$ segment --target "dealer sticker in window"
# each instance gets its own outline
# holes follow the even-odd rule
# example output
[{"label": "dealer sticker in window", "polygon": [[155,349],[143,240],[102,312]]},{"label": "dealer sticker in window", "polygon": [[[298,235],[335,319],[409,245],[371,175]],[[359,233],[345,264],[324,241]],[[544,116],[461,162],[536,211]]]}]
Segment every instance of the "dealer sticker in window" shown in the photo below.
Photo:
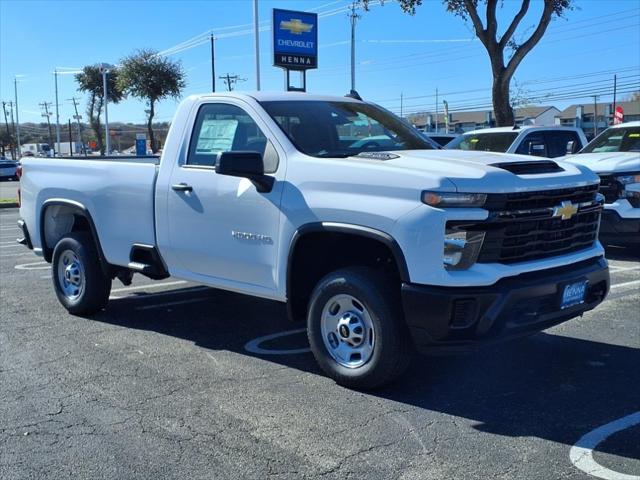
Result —
[{"label": "dealer sticker in window", "polygon": [[563,309],[576,305],[584,303],[585,295],[588,283],[587,279],[581,281],[565,285],[562,294],[561,303],[560,307]]}]

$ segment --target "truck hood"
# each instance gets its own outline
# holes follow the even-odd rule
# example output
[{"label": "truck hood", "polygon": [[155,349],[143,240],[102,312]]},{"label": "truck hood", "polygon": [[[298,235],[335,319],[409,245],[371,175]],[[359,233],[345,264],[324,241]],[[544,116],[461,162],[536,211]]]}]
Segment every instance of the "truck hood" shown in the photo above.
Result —
[{"label": "truck hood", "polygon": [[586,167],[577,164],[553,161],[563,168],[562,172],[527,174],[516,174],[495,165],[514,162],[551,161],[546,159],[520,155],[489,152],[480,152],[456,150],[410,150],[388,152],[398,157],[383,161],[384,163],[397,169],[402,169],[415,174],[433,175],[446,178],[451,181],[459,192],[492,193],[543,190],[576,186],[582,186],[598,182],[598,177]]},{"label": "truck hood", "polygon": [[598,173],[608,173],[640,171],[640,153],[636,152],[606,152],[602,153],[590,153],[580,154],[564,157],[563,160],[571,163],[583,165]]}]

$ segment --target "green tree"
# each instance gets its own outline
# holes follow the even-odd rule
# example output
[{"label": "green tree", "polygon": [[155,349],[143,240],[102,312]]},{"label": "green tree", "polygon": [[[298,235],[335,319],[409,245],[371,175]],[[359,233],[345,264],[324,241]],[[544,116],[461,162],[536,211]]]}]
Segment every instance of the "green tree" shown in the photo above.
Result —
[{"label": "green tree", "polygon": [[[540,17],[531,34],[523,41],[516,40],[516,33],[522,21],[529,11],[531,0],[521,0],[519,9],[515,16],[511,19],[506,29],[500,34],[496,12],[498,4],[502,5],[502,0],[442,0],[447,11],[472,24],[476,35],[488,53],[493,76],[492,95],[493,107],[497,125],[502,126],[514,125],[514,114],[510,99],[510,83],[516,70],[524,58],[539,42],[545,33],[553,17],[560,17],[568,10],[573,8],[573,0],[544,0],[542,11]],[[423,0],[397,0],[401,7],[406,13],[415,14],[416,8],[422,5]],[[485,6],[485,18],[484,23],[479,13],[480,3]],[[366,9],[369,0],[361,0]]]},{"label": "green tree", "polygon": [[[75,75],[75,78],[79,85],[78,90],[89,94],[89,98],[87,106],[87,114],[89,118],[89,123],[95,135],[98,148],[103,156],[105,153],[105,142],[103,137],[104,133],[100,119],[104,103],[103,77],[100,65],[90,65],[84,67],[82,72]],[[119,72],[118,68],[111,68],[107,76],[107,94],[109,103],[118,103],[123,99],[124,95],[118,82]]]},{"label": "green tree", "polygon": [[152,151],[156,153],[158,149],[152,126],[156,103],[161,100],[169,97],[178,98],[186,85],[184,72],[180,63],[172,61],[160,55],[156,51],[148,49],[139,50],[121,61],[120,87],[127,94],[145,101],[148,105],[147,116],[147,129]]}]

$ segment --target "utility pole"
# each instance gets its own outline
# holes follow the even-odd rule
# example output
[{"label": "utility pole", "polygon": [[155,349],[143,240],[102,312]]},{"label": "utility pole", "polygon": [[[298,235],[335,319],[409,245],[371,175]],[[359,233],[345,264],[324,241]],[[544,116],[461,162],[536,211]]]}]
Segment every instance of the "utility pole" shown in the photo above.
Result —
[{"label": "utility pole", "polygon": [[260,68],[259,45],[259,28],[258,5],[258,0],[253,0],[253,10],[255,45],[256,79],[256,83],[257,91],[260,91],[261,87],[260,82]]},{"label": "utility pole", "polygon": [[73,145],[72,134],[71,123],[71,119],[68,119],[68,125],[69,145],[70,149],[69,151],[69,155],[72,156],[73,156]]},{"label": "utility pole", "polygon": [[14,77],[14,90],[16,110],[16,132],[17,140],[18,156],[18,160],[21,156],[21,149],[20,130],[19,117],[18,104],[17,81],[17,77]]},{"label": "utility pole", "polygon": [[436,108],[435,115],[435,124],[436,122],[435,129],[435,133],[438,133],[438,89],[436,86],[435,99],[435,104]]},{"label": "utility pole", "polygon": [[[15,132],[15,125],[13,111],[13,105],[14,105],[12,101],[11,100],[8,104],[10,109],[10,113],[11,127],[12,132]],[[18,159],[18,152],[15,146],[14,147],[14,155],[13,159],[16,160]]]},{"label": "utility pole", "polygon": [[77,121],[78,137],[80,140],[81,144],[81,148],[82,154],[86,156],[86,150],[83,139],[81,125],[80,121],[82,118],[82,116],[78,114],[78,103],[75,97],[71,98],[73,99],[69,99],[73,102],[75,113],[75,114],[73,118]]},{"label": "utility pole", "polygon": [[53,144],[53,139],[50,120],[51,112],[49,112],[49,108],[52,104],[49,102],[44,102],[39,104],[40,107],[44,109],[44,113],[42,113],[41,117],[46,117],[48,127],[49,145],[50,150]]},{"label": "utility pole", "polygon": [[234,85],[238,82],[245,81],[247,80],[243,78],[239,78],[238,75],[230,75],[228,72],[226,75],[218,77],[223,80],[226,86],[228,91],[232,91]]},{"label": "utility pole", "polygon": [[60,135],[59,112],[58,89],[58,74],[57,70],[54,70],[55,86],[55,101],[56,123],[56,149],[54,155],[58,153],[60,149]]},{"label": "utility pole", "polygon": [[109,127],[108,116],[108,89],[107,76],[111,68],[115,68],[113,66],[105,63],[102,63],[100,69],[102,74],[103,80],[103,91],[105,119],[105,142],[106,150],[105,152],[107,156],[109,155],[111,150],[110,145]]},{"label": "utility pole", "polygon": [[212,88],[212,92],[216,92],[215,75],[215,39],[213,35],[213,33],[210,34],[211,54],[211,70]]},{"label": "utility pole", "polygon": [[614,80],[613,99],[613,116],[614,122],[613,122],[615,125],[615,115],[617,104],[616,105],[617,95],[617,75],[614,74]]},{"label": "utility pole", "polygon": [[14,153],[13,152],[13,148],[11,144],[12,143],[11,141],[11,135],[7,118],[6,106],[6,102],[3,101],[2,104],[4,115],[7,137],[8,141],[10,141],[9,147],[10,145],[10,151],[13,159],[15,159]]},{"label": "utility pole", "polygon": [[356,2],[354,1],[351,5],[350,12],[348,16],[350,17],[351,31],[351,93],[355,93],[356,89],[355,82],[355,29],[356,23],[360,16],[356,12]]},{"label": "utility pole", "polygon": [[594,100],[594,112],[593,127],[594,139],[597,135],[597,100],[598,96],[596,95],[593,96]]}]

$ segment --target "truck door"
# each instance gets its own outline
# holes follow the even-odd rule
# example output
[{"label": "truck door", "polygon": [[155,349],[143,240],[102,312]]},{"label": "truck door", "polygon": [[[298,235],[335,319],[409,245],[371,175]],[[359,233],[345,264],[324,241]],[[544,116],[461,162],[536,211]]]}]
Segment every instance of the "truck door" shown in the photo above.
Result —
[{"label": "truck door", "polygon": [[[200,105],[184,158],[174,166],[170,178],[167,195],[168,251],[162,251],[169,264],[169,257],[185,277],[191,277],[209,284],[233,289],[234,284],[246,291],[249,284],[264,293],[275,289],[276,267],[282,181],[278,152],[264,133],[267,127],[257,115],[252,116],[247,110],[229,99],[229,103],[209,103]],[[215,163],[218,153],[225,151],[257,151],[263,154],[266,173],[274,175],[276,181],[271,192],[260,194],[248,179],[220,175],[215,172]]]}]

